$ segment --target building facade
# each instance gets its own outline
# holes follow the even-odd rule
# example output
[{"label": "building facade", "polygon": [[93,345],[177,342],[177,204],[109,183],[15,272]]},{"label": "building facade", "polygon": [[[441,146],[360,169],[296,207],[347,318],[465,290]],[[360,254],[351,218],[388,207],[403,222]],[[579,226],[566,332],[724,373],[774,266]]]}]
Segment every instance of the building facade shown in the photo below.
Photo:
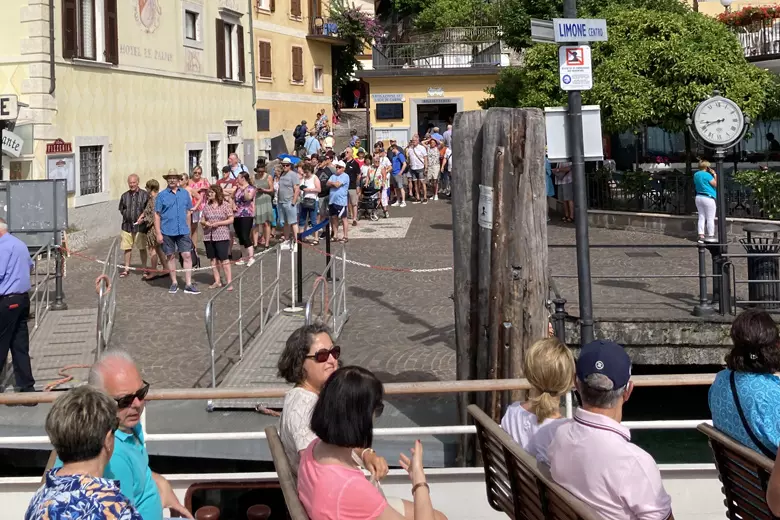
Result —
[{"label": "building facade", "polygon": [[22,106],[13,132],[25,141],[20,157],[3,157],[2,178],[23,180],[68,177],[70,227],[91,232],[90,238],[115,235],[119,229],[116,202],[126,187],[126,176],[137,172],[143,184],[148,178],[159,178],[170,168],[188,172],[200,164],[208,177],[227,163],[227,155],[235,151],[245,163],[255,163],[256,118],[253,108],[252,49],[243,42],[253,42],[251,16],[247,0],[3,0],[3,29],[0,34],[4,57],[0,58],[0,94],[16,94]]},{"label": "building facade", "polygon": [[[281,137],[290,152],[293,148],[293,130],[304,119],[311,129],[317,113],[324,109],[329,116],[332,112],[332,82],[331,49],[344,43],[338,38],[338,28],[329,18],[328,4],[318,0],[254,0],[254,78],[256,86],[256,110],[258,143],[261,153],[269,153],[272,148],[272,139]],[[281,143],[274,141],[273,150],[279,154]]]}]

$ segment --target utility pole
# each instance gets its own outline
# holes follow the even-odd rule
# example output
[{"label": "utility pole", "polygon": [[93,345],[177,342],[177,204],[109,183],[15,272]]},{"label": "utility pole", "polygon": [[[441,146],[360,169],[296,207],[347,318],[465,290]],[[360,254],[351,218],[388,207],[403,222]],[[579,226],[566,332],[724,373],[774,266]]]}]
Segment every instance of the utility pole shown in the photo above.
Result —
[{"label": "utility pole", "polygon": [[[573,182],[575,209],[576,252],[577,262],[581,344],[584,345],[594,340],[591,279],[589,248],[587,196],[587,183],[585,175],[584,152],[582,129],[582,103],[581,92],[577,90],[568,92],[568,124],[571,166],[573,175]],[[564,0],[564,18],[578,18],[576,0]]]}]

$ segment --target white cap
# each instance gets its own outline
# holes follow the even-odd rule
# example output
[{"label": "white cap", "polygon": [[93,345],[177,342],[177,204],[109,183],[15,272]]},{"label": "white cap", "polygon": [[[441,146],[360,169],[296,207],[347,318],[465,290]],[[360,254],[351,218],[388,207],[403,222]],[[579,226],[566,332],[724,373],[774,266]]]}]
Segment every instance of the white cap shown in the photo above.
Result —
[{"label": "white cap", "polygon": [[292,162],[290,158],[289,157],[285,157],[282,161],[282,164],[292,164]]},{"label": "white cap", "polygon": [[345,168],[346,166],[344,162],[340,160],[338,160],[333,163],[337,168]]}]

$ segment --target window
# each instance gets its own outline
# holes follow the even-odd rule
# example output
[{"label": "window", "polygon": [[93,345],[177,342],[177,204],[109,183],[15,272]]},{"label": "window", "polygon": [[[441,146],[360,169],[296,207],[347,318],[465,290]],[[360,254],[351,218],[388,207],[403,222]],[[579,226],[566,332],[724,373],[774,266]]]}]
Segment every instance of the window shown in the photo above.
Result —
[{"label": "window", "polygon": [[229,143],[227,147],[228,151],[228,155],[235,153],[237,153],[238,147],[238,143]]},{"label": "window", "polygon": [[217,46],[217,75],[221,79],[245,82],[244,38],[243,27],[240,25],[226,22],[221,19],[217,19],[216,24]]},{"label": "window", "polygon": [[228,125],[227,128],[227,133],[228,137],[237,137],[238,135],[238,126],[236,125]]},{"label": "window", "polygon": [[79,148],[80,167],[79,170],[79,182],[80,190],[79,195],[89,195],[103,192],[103,178],[102,157],[103,145],[95,146],[83,146]]},{"label": "window", "polygon": [[314,67],[314,71],[313,90],[315,92],[324,92],[324,73],[322,67]]},{"label": "window", "polygon": [[202,154],[203,150],[188,150],[188,171],[191,172],[197,166],[201,165]]},{"label": "window", "polygon": [[203,28],[202,24],[203,18],[203,8],[202,4],[193,3],[186,1],[182,1],[182,32],[183,38],[182,42],[185,47],[196,48],[204,51],[203,38]]},{"label": "window", "polygon": [[302,17],[302,13],[301,0],[291,0],[290,9],[290,15],[294,18],[299,19]]},{"label": "window", "polygon": [[275,10],[275,0],[257,0],[256,9],[259,12],[267,11],[274,12]]},{"label": "window", "polygon": [[64,59],[81,59],[118,64],[118,56],[117,0],[63,0],[62,26],[63,54]]},{"label": "window", "polygon": [[192,41],[197,41],[198,39],[197,35],[198,13],[193,12],[185,9],[185,38]]},{"label": "window", "polygon": [[303,73],[303,51],[302,47],[292,47],[292,82],[301,84],[304,82]]},{"label": "window", "polygon": [[265,79],[272,79],[271,62],[271,43],[267,41],[258,41],[258,77]]},{"label": "window", "polygon": [[270,109],[256,109],[257,127],[257,131],[270,131]]},{"label": "window", "polygon": [[221,142],[219,141],[210,141],[211,175],[215,178],[220,178],[220,166],[219,153]]}]

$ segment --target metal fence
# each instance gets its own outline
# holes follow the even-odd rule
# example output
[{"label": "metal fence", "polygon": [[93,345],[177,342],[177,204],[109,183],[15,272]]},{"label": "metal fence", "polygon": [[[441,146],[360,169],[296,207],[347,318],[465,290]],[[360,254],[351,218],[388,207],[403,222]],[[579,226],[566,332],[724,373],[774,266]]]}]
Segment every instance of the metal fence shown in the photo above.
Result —
[{"label": "metal fence", "polygon": [[117,285],[116,281],[118,276],[120,259],[119,244],[119,238],[114,238],[109,248],[102,272],[97,281],[98,303],[97,329],[96,333],[97,337],[95,359],[97,360],[103,351],[108,348],[113,327],[116,304]]},{"label": "metal fence", "polygon": [[433,39],[427,42],[405,43],[391,43],[372,46],[372,53],[373,68],[378,70],[397,69],[411,69],[472,68],[476,67],[493,68],[501,65],[501,43],[497,40],[478,41],[460,40],[439,40]]},{"label": "metal fence", "polygon": [[[348,317],[346,302],[346,247],[342,244],[340,256],[334,255],[330,256],[323,271],[315,280],[304,311],[306,325],[316,322],[320,322],[328,324],[334,336],[338,337]],[[315,306],[319,307],[318,313],[314,314]],[[331,284],[330,290],[327,283]]]},{"label": "metal fence", "polygon": [[[55,278],[56,273],[52,255],[52,244],[48,243],[37,250],[32,256],[34,264],[34,269],[32,277],[32,290],[30,293],[30,298],[33,309],[34,320],[33,335],[37,331],[39,326],[50,309],[50,297],[51,283]],[[40,272],[43,267],[44,272]]]},{"label": "metal fence", "polygon": [[[658,172],[637,171],[617,172],[598,170],[587,174],[588,209],[619,211],[689,215],[695,212],[695,193],[692,176],[677,170]],[[740,185],[729,177],[725,184],[728,212],[728,216],[744,218],[767,218],[762,209],[760,202],[751,189]]]},{"label": "metal fence", "polygon": [[772,19],[773,20],[758,21],[746,26],[733,28],[744,50],[744,55],[748,58],[757,58],[780,54],[780,20]]}]

